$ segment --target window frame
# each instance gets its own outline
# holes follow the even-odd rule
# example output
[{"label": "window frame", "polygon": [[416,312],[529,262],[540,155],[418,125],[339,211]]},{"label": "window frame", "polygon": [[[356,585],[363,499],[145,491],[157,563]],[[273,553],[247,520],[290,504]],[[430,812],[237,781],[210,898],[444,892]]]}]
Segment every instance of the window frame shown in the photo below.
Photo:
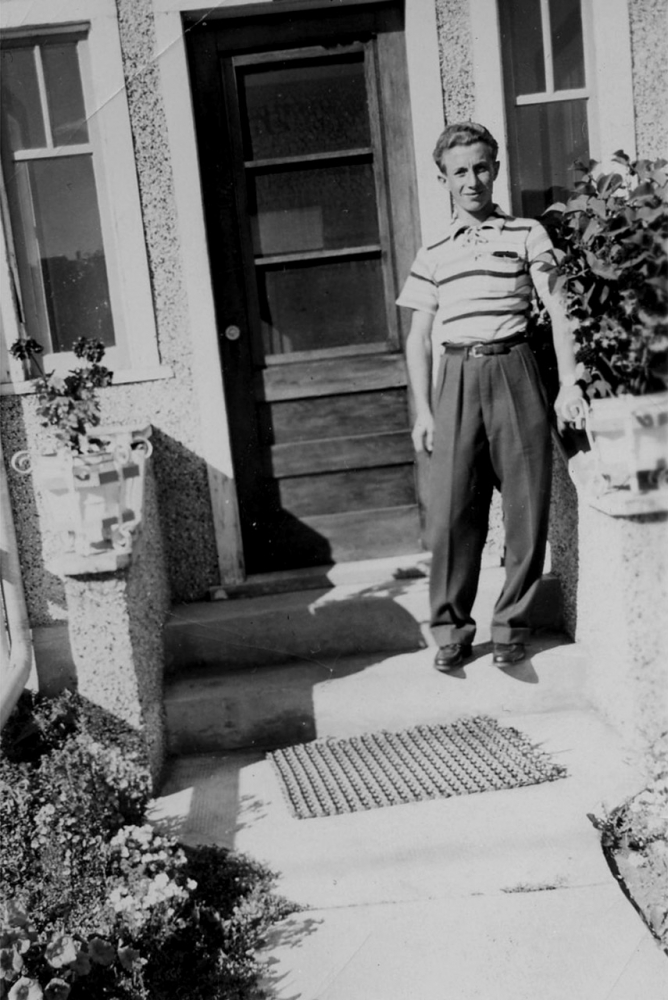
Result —
[{"label": "window frame", "polygon": [[[144,233],[115,6],[112,0],[66,0],[54,10],[48,0],[17,0],[0,12],[0,44],[13,47],[36,44],[43,40],[76,35],[79,66],[95,178],[116,345],[107,349],[105,362],[113,372],[115,384],[171,377],[171,369],[160,364],[152,293]],[[11,358],[8,348],[18,336],[25,335],[19,312],[21,290],[3,180],[1,200],[3,238],[0,242],[0,290],[3,294],[0,309],[2,356],[0,360],[0,394],[6,395],[34,392],[34,380],[24,364]],[[65,372],[78,363],[72,351],[43,354],[44,369]]]},{"label": "window frame", "polygon": [[[633,159],[636,155],[635,120],[631,55],[630,21],[627,0],[583,0],[582,7],[585,36],[585,57],[589,71],[590,107],[589,125],[590,155],[610,170],[613,166],[611,159],[613,152],[621,148]],[[471,22],[475,29],[472,33],[472,56],[475,91],[474,98],[474,118],[485,124],[500,141],[500,170],[495,189],[496,200],[505,211],[510,211],[510,185],[507,152],[507,125],[503,75],[501,63],[501,41],[497,0],[469,0]],[[604,23],[605,29],[596,30]]]},{"label": "window frame", "polygon": [[499,43],[506,128],[509,168],[509,184],[512,207],[516,214],[523,215],[522,202],[523,191],[520,185],[520,174],[517,168],[519,155],[515,139],[517,126],[514,117],[516,109],[541,105],[552,105],[573,101],[586,101],[587,138],[590,158],[592,157],[592,128],[593,94],[592,79],[595,75],[590,37],[590,25],[586,9],[588,0],[580,0],[580,16],[582,28],[583,56],[585,83],[583,87],[564,89],[555,89],[555,81],[550,12],[550,0],[535,0],[539,5],[542,35],[543,63],[545,74],[545,90],[517,95],[511,92],[514,68],[505,65],[501,7],[504,0],[495,0],[499,25]]}]

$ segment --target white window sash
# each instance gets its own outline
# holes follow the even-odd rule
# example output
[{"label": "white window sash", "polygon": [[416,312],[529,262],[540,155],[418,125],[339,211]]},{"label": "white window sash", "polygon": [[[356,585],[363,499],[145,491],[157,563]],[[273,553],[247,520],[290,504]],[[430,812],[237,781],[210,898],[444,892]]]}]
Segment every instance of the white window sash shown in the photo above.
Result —
[{"label": "white window sash", "polygon": [[[61,0],[55,6],[51,0],[15,0],[0,9],[2,36],[10,45],[53,40],[57,34],[76,42],[90,142],[84,146],[87,153],[93,152],[93,163],[111,300],[116,346],[107,349],[104,362],[113,369],[115,383],[170,377],[171,369],[160,366],[153,301],[142,220],[115,7],[113,0]],[[1,395],[31,391],[21,368],[6,352],[21,328],[11,295],[3,295],[0,307],[5,334],[0,369]],[[76,146],[34,151],[17,151],[17,159],[25,163],[50,156],[80,155],[85,150]],[[0,262],[2,288],[12,288],[13,263],[12,234],[8,231]],[[64,371],[77,363],[71,351],[43,356],[46,369]]]},{"label": "white window sash", "polygon": [[515,102],[516,107],[541,104],[552,104],[581,99],[587,99],[591,96],[588,88],[576,89],[520,95],[516,97]]}]

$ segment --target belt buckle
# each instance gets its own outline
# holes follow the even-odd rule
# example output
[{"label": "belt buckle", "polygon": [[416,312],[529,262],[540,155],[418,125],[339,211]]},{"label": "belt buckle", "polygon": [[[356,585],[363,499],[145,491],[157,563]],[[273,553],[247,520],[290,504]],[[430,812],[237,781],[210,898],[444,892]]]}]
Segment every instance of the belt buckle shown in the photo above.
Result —
[{"label": "belt buckle", "polygon": [[475,344],[470,347],[468,353],[470,357],[477,358],[484,356],[483,348],[483,344]]}]

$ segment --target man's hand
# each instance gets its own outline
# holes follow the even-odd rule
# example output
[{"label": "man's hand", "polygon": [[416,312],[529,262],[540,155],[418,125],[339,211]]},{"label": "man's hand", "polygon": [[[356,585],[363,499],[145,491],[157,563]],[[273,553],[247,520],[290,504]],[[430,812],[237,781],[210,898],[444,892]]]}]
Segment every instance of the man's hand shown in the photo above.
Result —
[{"label": "man's hand", "polygon": [[433,449],[434,425],[433,416],[429,413],[421,416],[416,419],[412,432],[412,440],[416,452],[426,451],[430,455]]},{"label": "man's hand", "polygon": [[585,403],[580,385],[561,386],[555,402],[554,407],[557,418],[557,424],[559,431],[563,430],[566,424],[572,424],[578,429],[583,429],[584,423]]}]

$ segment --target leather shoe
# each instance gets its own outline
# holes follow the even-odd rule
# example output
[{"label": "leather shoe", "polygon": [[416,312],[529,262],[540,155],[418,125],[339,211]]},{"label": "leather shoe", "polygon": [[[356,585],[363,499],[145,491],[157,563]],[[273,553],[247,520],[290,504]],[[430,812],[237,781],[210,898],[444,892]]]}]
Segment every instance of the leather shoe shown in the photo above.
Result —
[{"label": "leather shoe", "polygon": [[448,671],[456,668],[472,655],[472,649],[471,644],[453,643],[440,648],[437,653],[434,662],[434,667],[440,671]]},{"label": "leather shoe", "polygon": [[518,642],[509,644],[501,643],[493,643],[493,663],[498,666],[508,666],[522,661],[525,657],[525,647],[523,643]]}]

